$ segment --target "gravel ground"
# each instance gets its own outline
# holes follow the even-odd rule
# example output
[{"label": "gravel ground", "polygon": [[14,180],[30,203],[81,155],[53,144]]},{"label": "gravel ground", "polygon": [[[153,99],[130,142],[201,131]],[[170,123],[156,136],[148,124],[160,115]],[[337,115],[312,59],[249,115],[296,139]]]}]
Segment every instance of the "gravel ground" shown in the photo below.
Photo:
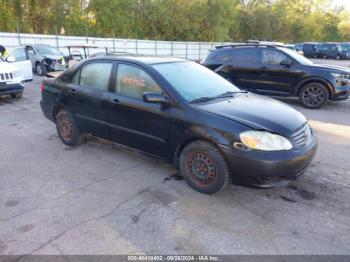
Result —
[{"label": "gravel ground", "polygon": [[60,142],[54,124],[44,118],[39,107],[40,96],[39,85],[40,79],[36,76],[34,81],[26,85],[23,99],[0,98],[1,115],[0,120],[0,254],[204,254],[350,254],[350,100],[339,102],[330,102],[322,110],[308,110],[301,107],[294,98],[282,100],[305,114],[319,137],[319,150],[312,164],[304,176],[286,187],[270,189],[255,189],[232,185],[218,194],[211,196],[203,195],[192,190],[177,175],[178,171],[165,163],[108,143],[88,142],[76,148],[70,148]]}]

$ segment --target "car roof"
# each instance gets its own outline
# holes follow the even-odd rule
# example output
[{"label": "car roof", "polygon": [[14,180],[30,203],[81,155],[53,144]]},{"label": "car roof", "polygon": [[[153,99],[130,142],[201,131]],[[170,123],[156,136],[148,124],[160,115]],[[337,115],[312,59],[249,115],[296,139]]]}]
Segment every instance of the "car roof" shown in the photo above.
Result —
[{"label": "car roof", "polygon": [[153,56],[117,56],[119,57],[113,56],[101,56],[99,57],[90,58],[87,60],[102,60],[100,59],[109,60],[127,61],[134,62],[139,62],[150,65],[155,64],[165,63],[178,62],[183,62],[190,61],[185,59],[173,57]]}]

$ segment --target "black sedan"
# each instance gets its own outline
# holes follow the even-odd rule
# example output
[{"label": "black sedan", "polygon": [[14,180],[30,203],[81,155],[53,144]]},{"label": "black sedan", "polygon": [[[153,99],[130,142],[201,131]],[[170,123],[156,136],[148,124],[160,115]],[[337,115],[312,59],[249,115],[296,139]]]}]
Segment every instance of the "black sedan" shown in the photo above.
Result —
[{"label": "black sedan", "polygon": [[303,173],[312,160],[316,152],[317,140],[307,121],[303,115],[290,107],[278,101],[243,91],[210,70],[196,63],[181,59],[153,57],[99,57],[85,60],[66,71],[56,79],[45,79],[41,87],[42,94],[41,107],[45,116],[56,123],[57,131],[63,143],[72,147],[84,141],[85,133],[112,141],[165,160],[179,168],[182,175],[190,186],[200,192],[210,194],[217,192],[230,182],[244,182],[255,185],[272,186],[279,182],[294,179]]}]

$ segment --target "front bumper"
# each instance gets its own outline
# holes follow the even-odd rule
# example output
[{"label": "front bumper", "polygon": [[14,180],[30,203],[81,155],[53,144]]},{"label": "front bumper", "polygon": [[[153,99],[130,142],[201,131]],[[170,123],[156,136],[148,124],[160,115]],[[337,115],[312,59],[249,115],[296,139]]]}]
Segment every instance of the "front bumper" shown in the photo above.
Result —
[{"label": "front bumper", "polygon": [[7,83],[6,87],[0,87],[0,95],[6,95],[13,94],[22,93],[24,89],[24,86],[22,84],[18,83]]},{"label": "front bumper", "polygon": [[59,63],[59,62],[54,60],[50,63],[46,63],[46,68],[47,66],[48,71],[64,71],[66,68],[66,64]]},{"label": "front bumper", "polygon": [[340,90],[342,91],[335,92],[330,99],[330,100],[335,101],[339,101],[348,99],[350,95],[350,90]]},{"label": "front bumper", "polygon": [[270,152],[254,150],[236,150],[225,147],[221,147],[221,150],[226,160],[231,173],[233,183],[238,184],[242,184],[261,187],[269,187],[277,185],[284,181],[293,180],[304,173],[310,163],[315,155],[317,150],[317,139],[314,135],[312,139],[306,146],[299,148],[294,148],[288,151],[280,151]]}]

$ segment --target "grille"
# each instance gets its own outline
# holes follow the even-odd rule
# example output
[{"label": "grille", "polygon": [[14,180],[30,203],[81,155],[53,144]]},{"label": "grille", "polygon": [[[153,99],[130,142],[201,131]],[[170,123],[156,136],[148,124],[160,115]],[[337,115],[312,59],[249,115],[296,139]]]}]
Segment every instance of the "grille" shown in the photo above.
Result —
[{"label": "grille", "polygon": [[4,81],[7,80],[12,80],[13,78],[13,74],[11,73],[1,73],[0,75],[0,79]]},{"label": "grille", "polygon": [[313,134],[309,124],[306,124],[303,126],[298,130],[291,136],[291,140],[292,140],[294,145],[298,147],[301,147],[305,145],[309,142],[312,137]]}]

